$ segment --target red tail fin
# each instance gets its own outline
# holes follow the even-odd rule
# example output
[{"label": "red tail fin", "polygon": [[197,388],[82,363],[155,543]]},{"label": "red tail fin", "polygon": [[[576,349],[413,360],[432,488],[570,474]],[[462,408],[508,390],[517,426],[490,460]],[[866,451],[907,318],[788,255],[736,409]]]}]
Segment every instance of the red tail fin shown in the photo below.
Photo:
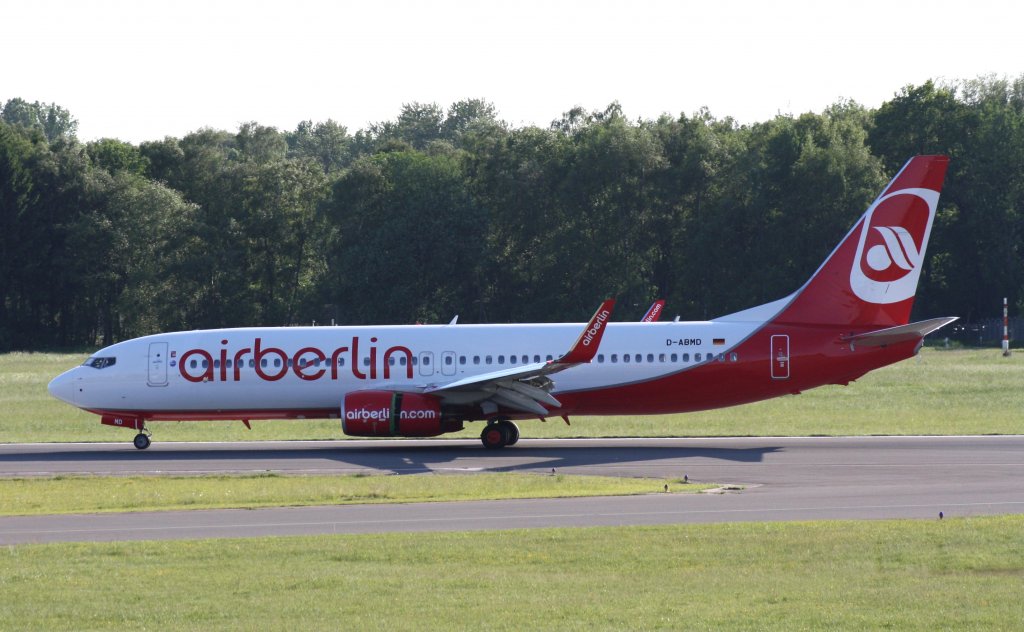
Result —
[{"label": "red tail fin", "polygon": [[917,156],[909,160],[819,269],[775,320],[779,322],[832,324],[887,327],[908,323],[941,189],[949,160],[946,156]]},{"label": "red tail fin", "polygon": [[640,322],[656,322],[659,320],[665,304],[665,299],[657,299],[650,307],[642,318]]}]

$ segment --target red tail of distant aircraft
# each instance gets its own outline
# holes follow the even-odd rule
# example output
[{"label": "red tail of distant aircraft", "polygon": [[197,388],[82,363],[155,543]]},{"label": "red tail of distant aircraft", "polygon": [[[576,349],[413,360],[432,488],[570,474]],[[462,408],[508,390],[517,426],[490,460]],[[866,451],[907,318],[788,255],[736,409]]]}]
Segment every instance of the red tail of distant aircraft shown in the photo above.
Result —
[{"label": "red tail of distant aircraft", "polygon": [[904,166],[802,289],[783,299],[705,322],[610,322],[614,301],[605,301],[587,324],[554,324],[245,328],[159,334],[115,344],[54,379],[48,388],[55,397],[101,416],[102,423],[136,429],[135,447],[149,447],[148,422],[163,420],[266,419],[340,418],[344,432],[357,436],[434,436],[463,429],[465,422],[484,421],[482,443],[490,449],[515,444],[520,434],[514,420],[555,416],[676,413],[725,407],[793,393],[826,384],[846,384],[874,369],[911,357],[920,349],[924,336],[956,319],[944,318],[908,323],[948,160],[941,156],[917,156]]},{"label": "red tail of distant aircraft", "polygon": [[655,301],[641,319],[641,322],[656,322],[659,320],[665,304],[664,300],[660,299]]}]

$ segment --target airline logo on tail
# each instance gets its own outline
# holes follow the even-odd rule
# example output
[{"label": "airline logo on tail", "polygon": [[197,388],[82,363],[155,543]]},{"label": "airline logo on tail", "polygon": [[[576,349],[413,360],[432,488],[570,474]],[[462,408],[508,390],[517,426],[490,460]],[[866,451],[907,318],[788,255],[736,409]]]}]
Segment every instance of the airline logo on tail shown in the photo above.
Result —
[{"label": "airline logo on tail", "polygon": [[939,197],[938,191],[921,188],[908,188],[893,192],[878,199],[866,213],[850,278],[851,289],[862,301],[878,304],[895,303],[914,297]]}]

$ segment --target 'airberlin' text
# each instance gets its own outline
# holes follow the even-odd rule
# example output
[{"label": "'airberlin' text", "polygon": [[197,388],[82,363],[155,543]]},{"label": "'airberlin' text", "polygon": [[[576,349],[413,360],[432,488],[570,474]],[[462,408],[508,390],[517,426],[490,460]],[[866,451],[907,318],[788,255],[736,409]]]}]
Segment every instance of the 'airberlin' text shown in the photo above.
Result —
[{"label": "'airberlin' text", "polygon": [[220,341],[225,348],[220,349],[215,364],[213,352],[202,349],[190,349],[181,355],[178,365],[181,376],[190,382],[241,381],[244,368],[248,364],[258,378],[267,381],[281,380],[290,371],[301,380],[312,381],[323,379],[339,380],[339,367],[346,361],[353,376],[358,380],[377,379],[380,364],[383,379],[390,379],[392,366],[397,358],[408,379],[413,378],[412,351],[404,346],[394,346],[387,348],[381,356],[377,347],[372,344],[379,340],[375,337],[370,338],[367,370],[363,372],[358,364],[364,360],[359,351],[360,337],[354,336],[349,346],[342,346],[328,352],[316,347],[304,347],[289,355],[285,350],[275,347],[263,347],[263,339],[256,337],[252,347],[245,347],[231,353],[227,348],[228,340]]},{"label": "'airberlin' text", "polygon": [[583,346],[589,346],[610,315],[609,310],[602,310],[594,320],[594,324],[585,332],[582,341]]}]

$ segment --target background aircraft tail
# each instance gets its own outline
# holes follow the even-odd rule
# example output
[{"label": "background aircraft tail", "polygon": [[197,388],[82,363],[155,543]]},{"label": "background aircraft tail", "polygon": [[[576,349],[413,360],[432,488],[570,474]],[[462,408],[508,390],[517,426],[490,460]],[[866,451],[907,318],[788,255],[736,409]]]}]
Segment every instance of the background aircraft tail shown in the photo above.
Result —
[{"label": "background aircraft tail", "polygon": [[780,323],[891,327],[908,323],[949,159],[944,156],[916,156],[909,160],[812,277],[791,299],[789,303],[774,320]]}]

